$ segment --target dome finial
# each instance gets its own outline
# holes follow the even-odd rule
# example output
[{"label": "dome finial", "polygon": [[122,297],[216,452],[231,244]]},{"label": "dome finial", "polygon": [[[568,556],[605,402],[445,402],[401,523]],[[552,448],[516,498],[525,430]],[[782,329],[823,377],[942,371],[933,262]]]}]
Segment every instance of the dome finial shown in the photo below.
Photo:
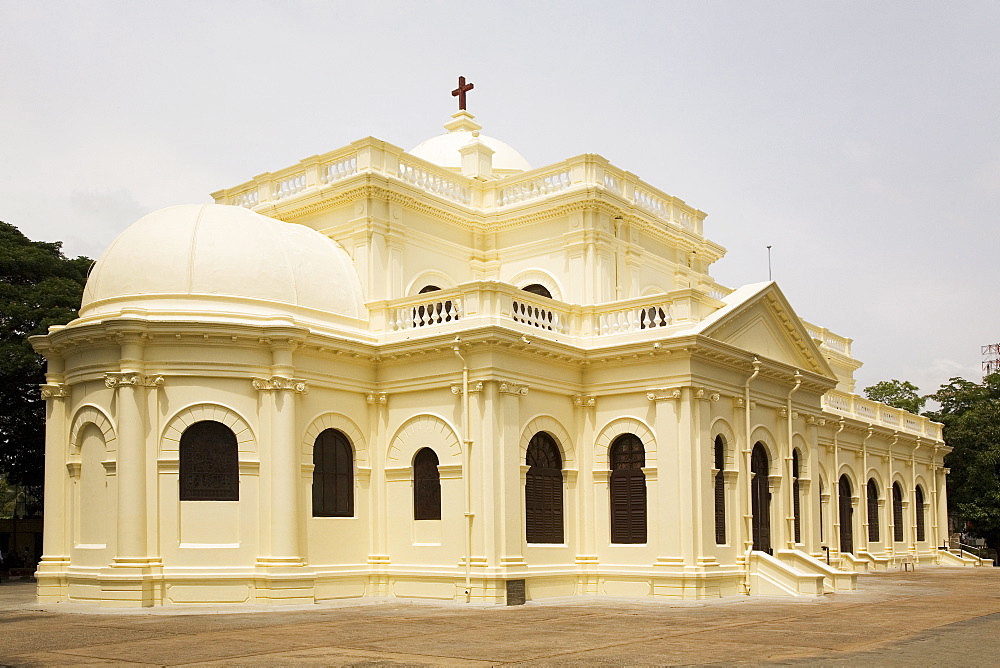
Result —
[{"label": "dome finial", "polygon": [[464,76],[459,76],[458,83],[458,88],[452,91],[452,96],[458,96],[459,110],[463,111],[467,109],[466,104],[466,93],[474,88],[474,83],[466,83],[466,80]]}]

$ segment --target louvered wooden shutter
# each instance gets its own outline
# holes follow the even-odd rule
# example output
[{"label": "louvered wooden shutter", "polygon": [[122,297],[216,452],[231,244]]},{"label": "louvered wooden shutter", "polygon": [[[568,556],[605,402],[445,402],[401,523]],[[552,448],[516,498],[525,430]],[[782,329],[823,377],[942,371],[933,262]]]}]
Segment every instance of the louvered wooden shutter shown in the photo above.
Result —
[{"label": "louvered wooden shutter", "polygon": [[851,490],[850,485],[846,477],[842,475],[838,489],[839,516],[840,526],[840,552],[853,553],[853,510],[851,498]]},{"label": "louvered wooden shutter", "polygon": [[526,463],[529,467],[525,482],[525,532],[527,543],[564,543],[563,515],[562,462],[558,447],[552,437],[544,432],[538,432],[529,442]]},{"label": "louvered wooden shutter", "polygon": [[916,541],[924,541],[926,537],[925,532],[924,501],[922,489],[918,486],[915,490],[914,501],[915,501],[916,525]]},{"label": "louvered wooden shutter", "polygon": [[870,479],[867,486],[867,500],[868,538],[869,542],[878,542],[880,539],[880,531],[878,509],[878,492],[877,485],[873,479]]},{"label": "louvered wooden shutter", "polygon": [[904,541],[903,526],[902,497],[898,483],[894,483],[892,488],[893,512],[893,537],[895,542],[900,542]]}]

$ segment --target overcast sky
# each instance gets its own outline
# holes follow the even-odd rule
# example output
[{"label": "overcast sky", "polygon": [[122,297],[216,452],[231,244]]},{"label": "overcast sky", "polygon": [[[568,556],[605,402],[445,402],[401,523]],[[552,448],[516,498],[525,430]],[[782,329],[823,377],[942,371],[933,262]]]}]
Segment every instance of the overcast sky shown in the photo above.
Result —
[{"label": "overcast sky", "polygon": [[144,214],[168,205],[206,201],[209,193],[371,135],[408,149],[439,132],[456,105],[450,93],[460,73],[476,84],[468,105],[487,133],[513,145],[536,167],[583,153],[596,153],[708,213],[705,235],[729,249],[712,274],[729,287],[767,279],[766,245],[773,245],[773,275],[801,317],[854,339],[860,388],[886,378],[910,379],[928,393],[954,375],[980,380],[980,345],[1000,341],[997,209],[1000,201],[1000,3],[996,2],[472,2],[138,2],[59,2],[0,0],[0,217],[36,240],[63,240],[66,254],[97,257],[119,232]]}]

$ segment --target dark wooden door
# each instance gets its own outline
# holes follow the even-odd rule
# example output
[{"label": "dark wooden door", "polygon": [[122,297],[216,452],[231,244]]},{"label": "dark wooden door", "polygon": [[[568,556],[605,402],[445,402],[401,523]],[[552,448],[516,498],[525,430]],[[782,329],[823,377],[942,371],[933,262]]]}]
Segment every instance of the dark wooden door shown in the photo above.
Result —
[{"label": "dark wooden door", "polygon": [[840,480],[838,494],[840,529],[840,552],[853,553],[853,515],[852,494],[850,482],[846,476],[842,476]]},{"label": "dark wooden door", "polygon": [[752,527],[753,549],[771,554],[772,550],[770,538],[770,495],[768,478],[769,474],[769,465],[767,453],[763,445],[758,442],[754,447],[751,458],[751,470],[753,474],[752,487]]}]

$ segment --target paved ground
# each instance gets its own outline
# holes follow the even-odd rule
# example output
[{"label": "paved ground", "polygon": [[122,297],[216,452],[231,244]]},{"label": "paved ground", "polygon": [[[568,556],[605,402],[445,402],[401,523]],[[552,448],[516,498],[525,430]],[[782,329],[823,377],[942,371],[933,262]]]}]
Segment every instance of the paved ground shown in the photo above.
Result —
[{"label": "paved ground", "polygon": [[33,583],[0,583],[0,665],[133,664],[158,665],[281,665],[310,663],[332,665],[398,665],[601,664],[605,665],[696,664],[927,665],[944,663],[980,665],[997,663],[1000,652],[1000,568],[952,569],[927,567],[916,572],[860,576],[859,591],[826,596],[819,600],[736,598],[706,602],[638,602],[615,599],[562,599],[516,607],[465,607],[455,604],[415,604],[396,601],[246,612],[164,609],[153,611],[110,612],[68,604],[42,608],[33,602]]}]

